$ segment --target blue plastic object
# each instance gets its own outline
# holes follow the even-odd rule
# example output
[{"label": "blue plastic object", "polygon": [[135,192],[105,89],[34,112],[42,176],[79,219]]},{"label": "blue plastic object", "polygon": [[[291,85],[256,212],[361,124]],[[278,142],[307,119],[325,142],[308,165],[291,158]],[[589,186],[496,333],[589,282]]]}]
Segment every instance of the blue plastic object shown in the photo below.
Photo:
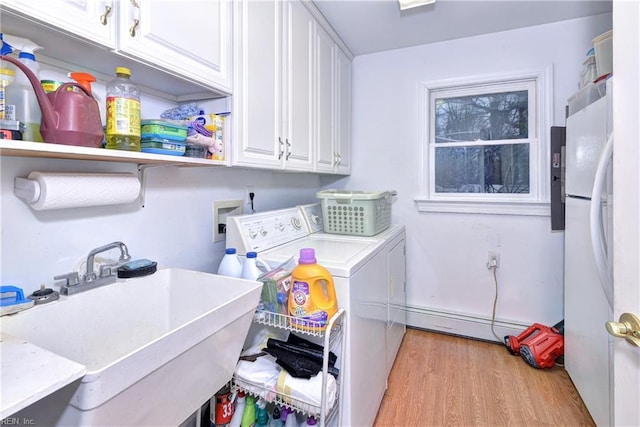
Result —
[{"label": "blue plastic object", "polygon": [[22,289],[18,287],[9,285],[0,286],[0,315],[9,314],[29,308],[34,305],[34,301],[24,297],[24,294]]}]

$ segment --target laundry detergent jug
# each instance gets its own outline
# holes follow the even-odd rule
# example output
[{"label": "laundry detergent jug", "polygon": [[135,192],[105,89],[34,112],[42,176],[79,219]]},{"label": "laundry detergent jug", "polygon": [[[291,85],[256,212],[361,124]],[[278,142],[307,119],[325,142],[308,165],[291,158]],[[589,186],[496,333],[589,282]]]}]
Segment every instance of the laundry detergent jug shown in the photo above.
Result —
[{"label": "laundry detergent jug", "polygon": [[333,278],[329,271],[324,267],[317,264],[314,248],[302,248],[300,252],[299,262],[292,272],[291,279],[291,286],[288,304],[291,325],[295,328],[312,331],[321,331],[325,329],[330,319],[337,311],[338,305]]}]

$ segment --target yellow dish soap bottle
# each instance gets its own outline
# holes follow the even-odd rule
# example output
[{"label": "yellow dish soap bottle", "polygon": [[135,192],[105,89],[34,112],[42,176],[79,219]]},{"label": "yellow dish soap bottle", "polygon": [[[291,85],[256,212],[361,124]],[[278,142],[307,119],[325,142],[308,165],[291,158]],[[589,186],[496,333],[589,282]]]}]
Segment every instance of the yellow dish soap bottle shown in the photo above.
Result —
[{"label": "yellow dish soap bottle", "polygon": [[292,327],[310,331],[324,331],[329,320],[337,311],[338,305],[333,278],[329,271],[324,267],[318,264],[315,255],[315,250],[311,248],[302,248],[300,252],[299,262],[292,272],[291,277],[291,286],[288,304]]}]

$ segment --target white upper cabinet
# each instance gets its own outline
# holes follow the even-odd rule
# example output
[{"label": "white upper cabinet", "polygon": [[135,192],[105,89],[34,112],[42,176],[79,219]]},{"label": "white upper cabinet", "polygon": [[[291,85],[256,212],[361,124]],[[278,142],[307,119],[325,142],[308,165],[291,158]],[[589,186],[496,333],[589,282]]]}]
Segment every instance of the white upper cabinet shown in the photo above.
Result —
[{"label": "white upper cabinet", "polygon": [[171,0],[132,0],[121,2],[119,12],[119,38],[118,49],[123,54],[159,67],[176,74],[181,75],[231,93],[231,56],[232,52],[231,5],[228,0]]},{"label": "white upper cabinet", "polygon": [[32,0],[28,1],[22,0],[3,0],[1,5],[23,15],[46,23],[68,34],[81,37],[111,49],[116,49],[116,9],[118,0]]},{"label": "white upper cabinet", "polygon": [[[232,33],[231,0],[30,0],[2,0],[3,31],[27,38],[35,32],[40,44],[47,44],[41,54],[111,75],[114,61],[107,58],[108,51],[93,51],[77,43],[81,41],[106,48],[137,63],[143,63],[152,68],[194,83],[215,92],[218,96],[230,94],[232,89]],[[188,99],[188,92],[199,92],[186,88],[177,93],[179,99]],[[152,85],[157,73],[150,72],[146,78]],[[65,40],[60,38],[61,33],[72,37]],[[52,30],[44,36],[42,28]],[[178,92],[174,89],[168,89],[168,93]],[[118,65],[129,65],[121,60]],[[136,72],[138,80],[143,76]]]},{"label": "white upper cabinet", "polygon": [[[310,3],[297,0],[273,1],[242,0],[235,3],[234,22],[236,46],[235,79],[233,103],[234,123],[232,165],[299,171],[311,171],[333,173],[349,173],[336,167],[339,135],[336,131],[339,118],[337,97],[338,85],[337,52],[339,48],[311,11],[314,7]],[[350,67],[347,83],[350,89]],[[344,56],[349,67],[351,62]],[[350,108],[350,101],[344,108]],[[350,119],[350,111],[345,116]]]},{"label": "white upper cabinet", "polygon": [[335,74],[335,116],[336,120],[335,125],[335,136],[336,138],[334,148],[335,168],[335,172],[339,174],[351,174],[351,164],[352,98],[352,60],[346,56],[343,51],[335,47],[334,52]]},{"label": "white upper cabinet", "polygon": [[318,27],[316,42],[316,97],[317,113],[315,171],[341,174],[347,174],[351,173],[350,159],[351,137],[351,61],[323,28]]},{"label": "white upper cabinet", "polygon": [[236,71],[233,103],[234,123],[232,164],[236,165],[278,169],[312,171],[313,115],[313,34],[315,22],[306,8],[298,1],[265,1],[243,0],[235,2],[236,62],[234,67]]}]

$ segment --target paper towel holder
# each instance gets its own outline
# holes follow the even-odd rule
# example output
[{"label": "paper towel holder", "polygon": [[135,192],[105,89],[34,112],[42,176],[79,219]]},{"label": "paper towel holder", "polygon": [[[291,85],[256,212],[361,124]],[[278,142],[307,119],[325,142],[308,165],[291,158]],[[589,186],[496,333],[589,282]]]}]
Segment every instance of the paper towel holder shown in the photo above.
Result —
[{"label": "paper towel holder", "polygon": [[[66,208],[88,207],[130,203],[138,199],[141,193],[141,184],[140,180],[136,178],[135,174],[125,173],[102,173],[98,174],[92,173],[87,174],[79,173],[44,173],[33,171],[26,178],[20,177],[15,177],[14,182],[14,194],[25,201],[30,207],[36,210],[44,210]],[[90,179],[92,184],[105,178],[119,180],[124,179],[129,180],[132,178],[136,181],[136,185],[127,189],[122,194],[120,190],[108,189],[107,194],[115,195],[115,199],[108,200],[102,199],[91,200],[91,196],[96,196],[105,197],[104,191],[96,193],[92,191],[86,192],[89,195],[88,204],[86,198],[84,204],[77,204],[76,200],[66,201],[56,206],[55,203],[65,199],[59,199],[60,193],[60,188],[56,189],[55,183],[52,189],[46,180],[51,176],[55,177],[57,175],[71,175],[85,181]],[[52,191],[56,194],[53,199],[53,206],[49,197]],[[67,195],[67,191],[63,191],[63,198]],[[60,183],[56,184],[60,187]]]},{"label": "paper towel holder", "polygon": [[37,181],[26,178],[16,177],[14,183],[14,194],[18,197],[25,200],[28,204],[35,203],[39,199],[40,195],[40,186]]}]

